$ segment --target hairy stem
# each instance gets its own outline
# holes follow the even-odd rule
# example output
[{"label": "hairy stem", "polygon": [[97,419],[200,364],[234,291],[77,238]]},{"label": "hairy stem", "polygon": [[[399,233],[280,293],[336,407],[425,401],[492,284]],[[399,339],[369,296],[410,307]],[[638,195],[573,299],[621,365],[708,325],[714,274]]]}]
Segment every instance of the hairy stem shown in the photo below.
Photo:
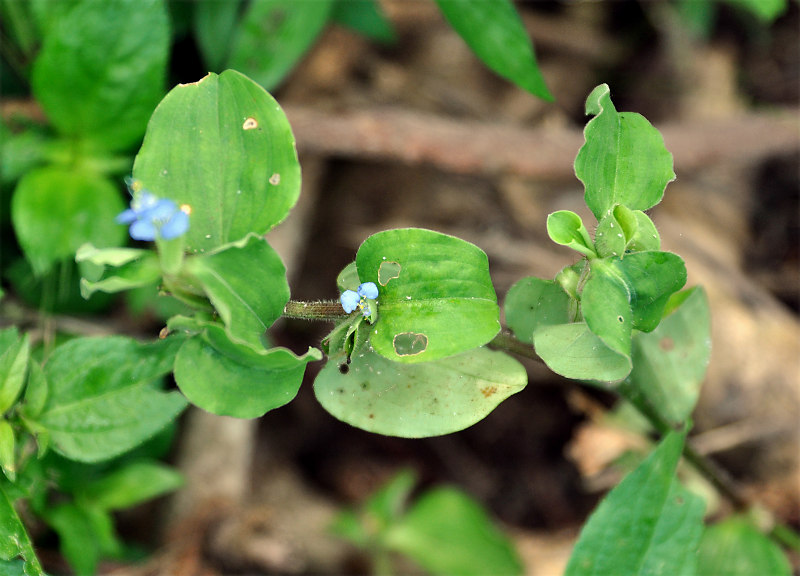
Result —
[{"label": "hairy stem", "polygon": [[304,301],[289,301],[284,308],[283,317],[308,320],[317,320],[334,321],[343,319],[349,316],[343,309],[339,301],[316,301],[312,302]]}]

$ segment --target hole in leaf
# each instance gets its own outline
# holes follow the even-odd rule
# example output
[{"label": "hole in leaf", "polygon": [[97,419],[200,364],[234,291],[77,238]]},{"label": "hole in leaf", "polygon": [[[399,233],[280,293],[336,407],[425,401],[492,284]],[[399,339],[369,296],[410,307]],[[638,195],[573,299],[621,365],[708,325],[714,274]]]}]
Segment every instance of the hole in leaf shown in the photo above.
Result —
[{"label": "hole in leaf", "polygon": [[344,364],[340,364],[338,368],[340,373],[344,375],[345,374],[347,374],[350,370],[350,366],[346,363],[342,363]]},{"label": "hole in leaf", "polygon": [[427,349],[428,339],[426,335],[419,333],[406,332],[394,335],[393,346],[395,351],[398,356],[410,356],[419,354],[423,352]]},{"label": "hole in leaf", "polygon": [[401,265],[399,263],[391,261],[385,261],[380,264],[378,272],[378,281],[381,286],[386,286],[389,281],[399,277],[401,269]]},{"label": "hole in leaf", "polygon": [[620,315],[620,316],[617,317],[618,322],[622,324],[624,321],[624,317]]}]

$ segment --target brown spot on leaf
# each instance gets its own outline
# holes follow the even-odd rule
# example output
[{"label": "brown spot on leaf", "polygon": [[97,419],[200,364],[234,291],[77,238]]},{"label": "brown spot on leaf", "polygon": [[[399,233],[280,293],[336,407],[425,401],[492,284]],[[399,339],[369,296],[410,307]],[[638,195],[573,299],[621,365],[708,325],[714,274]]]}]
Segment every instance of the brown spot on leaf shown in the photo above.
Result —
[{"label": "brown spot on leaf", "polygon": [[497,387],[495,386],[488,386],[480,389],[481,392],[485,398],[488,398],[493,395],[497,392]]},{"label": "brown spot on leaf", "polygon": [[659,345],[663,351],[668,352],[674,349],[675,345],[673,339],[669,337],[665,337],[660,340]]}]

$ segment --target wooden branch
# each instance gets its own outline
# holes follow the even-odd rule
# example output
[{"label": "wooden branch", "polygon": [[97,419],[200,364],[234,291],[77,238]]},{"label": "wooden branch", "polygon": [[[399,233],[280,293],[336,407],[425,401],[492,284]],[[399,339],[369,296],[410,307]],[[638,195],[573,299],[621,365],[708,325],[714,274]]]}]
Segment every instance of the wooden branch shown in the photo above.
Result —
[{"label": "wooden branch", "polygon": [[[454,173],[473,174],[510,174],[539,179],[561,179],[573,176],[573,160],[584,140],[580,129],[541,127],[527,128],[466,120],[445,119],[439,116],[398,109],[335,112],[290,105],[285,110],[295,134],[300,152],[348,158],[362,158],[431,165]],[[751,161],[800,147],[799,111],[791,109],[770,114],[756,113],[734,118],[688,123],[672,123],[659,126],[667,147],[674,155],[676,171],[690,170],[723,161]]]}]

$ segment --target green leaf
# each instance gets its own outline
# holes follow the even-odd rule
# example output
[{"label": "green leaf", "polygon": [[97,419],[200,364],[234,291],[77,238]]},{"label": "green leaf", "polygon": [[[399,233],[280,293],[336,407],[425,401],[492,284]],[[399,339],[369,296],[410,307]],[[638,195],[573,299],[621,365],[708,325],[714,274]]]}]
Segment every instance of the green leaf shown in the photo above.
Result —
[{"label": "green leaf", "polygon": [[367,431],[386,435],[414,438],[427,437],[451,433],[467,428],[486,417],[500,402],[523,389],[528,381],[524,366],[503,353],[480,348],[447,358],[420,364],[406,364],[394,362],[363,348],[352,355],[351,363],[346,364],[344,355],[333,356],[317,377],[314,385],[315,395],[322,406],[337,419]]},{"label": "green leaf", "polygon": [[258,353],[251,348],[230,342],[219,327],[209,326],[204,338],[198,337],[188,339],[178,353],[175,365],[175,379],[181,390],[192,403],[211,413],[246,419],[259,417],[271,410],[287,404],[295,397],[299,389],[307,363],[321,359],[320,351],[312,348],[301,357],[284,348],[275,348]]},{"label": "green leaf", "polygon": [[555,243],[569,247],[591,258],[597,257],[592,242],[587,230],[579,216],[573,212],[566,210],[562,210],[550,214],[547,219],[547,231],[549,236]]},{"label": "green leaf", "polygon": [[16,338],[16,328],[10,328],[2,331],[15,337],[8,346],[0,347],[0,417],[13,406],[24,386],[27,372],[30,353],[29,338],[27,334],[20,338]]},{"label": "green leaf", "polygon": [[337,286],[340,292],[343,292],[349,289],[350,290],[356,291],[360,283],[356,262],[350,262],[340,273],[337,277]]},{"label": "green leaf", "polygon": [[748,576],[756,574],[775,576],[788,576],[793,573],[789,561],[779,547],[761,532],[745,517],[735,516],[707,528],[701,540],[698,562],[698,574],[713,574],[717,576]]},{"label": "green leaf", "polygon": [[654,224],[648,215],[638,209],[632,212],[636,220],[636,232],[629,240],[627,248],[633,251],[656,251],[660,250],[660,236]]},{"label": "green leaf", "polygon": [[697,550],[703,528],[704,503],[701,498],[683,489],[674,476],[684,442],[684,434],[670,433],[645,461],[623,479],[603,500],[584,525],[565,572],[566,576],[610,574],[695,574]]},{"label": "green leaf", "polygon": [[423,362],[453,355],[485,344],[495,336],[500,328],[498,307],[485,253],[474,245],[457,238],[428,230],[409,228],[381,232],[367,238],[358,250],[356,261],[361,282],[374,282],[378,285],[380,317],[370,335],[370,343],[379,354],[398,362]]},{"label": "green leaf", "polygon": [[[24,563],[24,576],[45,576],[36,556],[30,539],[20,519],[6,490],[5,482],[0,482],[0,562],[11,562],[20,557]],[[1,563],[0,567],[4,568]]]},{"label": "green leaf", "polygon": [[163,392],[156,387],[159,379],[171,371],[176,351],[182,340],[175,336],[146,346],[124,337],[78,338],[56,348],[45,366],[45,375],[49,384],[49,394],[42,414],[27,422],[33,429],[47,432],[51,437],[55,449],[65,457],[84,462],[95,462],[111,458],[132,449],[154,435],[177,417],[186,405],[186,400],[177,392]]},{"label": "green leaf", "polygon": [[520,559],[511,542],[492,522],[480,505],[467,495],[453,488],[446,487],[430,490],[419,499],[402,519],[390,526],[385,538],[386,545],[392,550],[410,557],[431,574],[487,575],[522,574],[523,568]]},{"label": "green leaf", "polygon": [[228,62],[230,68],[243,71],[268,90],[272,90],[279,85],[312,45],[321,32],[327,21],[332,7],[332,0],[316,0],[312,2],[298,2],[294,0],[260,0],[251,3],[238,28]]},{"label": "green leaf", "polygon": [[606,346],[602,340],[590,330],[585,322],[540,327],[534,334],[534,346],[537,353],[551,370],[567,378],[581,380],[613,383],[623,379],[630,373],[632,365],[630,357],[619,353]]},{"label": "green leaf", "polygon": [[665,147],[661,134],[641,115],[634,113],[618,113],[611,102],[609,86],[603,84],[594,89],[586,100],[586,113],[596,116],[587,123],[584,132],[586,142],[580,150],[575,161],[575,173],[585,186],[585,202],[600,221],[615,204],[621,204],[632,210],[647,210],[660,202],[667,184],[675,178],[672,166],[672,156]]},{"label": "green leaf", "polygon": [[629,383],[647,397],[652,406],[657,406],[664,417],[673,422],[683,422],[688,418],[695,406],[710,357],[711,347],[710,312],[706,295],[702,288],[693,288],[678,309],[664,318],[656,329],[649,333],[638,333],[634,336],[632,349],[633,369],[629,377]]},{"label": "green leaf", "polygon": [[41,103],[48,118],[63,135],[88,139],[98,147],[107,150],[124,150],[138,142],[144,131],[149,117],[162,94],[169,48],[168,19],[162,0],[113,0],[102,2],[83,0],[67,13],[47,34],[32,72],[32,88],[37,101]]},{"label": "green leaf", "polygon": [[44,520],[55,530],[59,537],[61,552],[78,576],[91,576],[97,573],[97,566],[102,556],[117,555],[121,552],[121,545],[114,534],[113,521],[109,513],[99,508],[88,506],[81,506],[75,503],[63,503],[48,509],[42,515]]},{"label": "green leaf", "polygon": [[4,186],[8,186],[28,172],[44,163],[49,145],[49,140],[37,130],[27,129],[19,133],[13,133],[0,123],[0,138],[2,138],[2,145],[0,149],[0,181]]},{"label": "green leaf", "polygon": [[48,393],[48,384],[42,368],[38,363],[34,362],[29,364],[28,381],[25,389],[24,402],[22,408],[26,417],[34,419],[41,413],[45,406]]},{"label": "green leaf", "polygon": [[630,303],[634,288],[627,284],[620,277],[612,262],[605,260],[596,260],[592,265],[590,276],[586,282],[581,297],[581,311],[590,330],[602,340],[605,345],[618,354],[629,358],[631,353],[631,341],[633,325],[633,316]]},{"label": "green leaf", "polygon": [[640,214],[647,218],[642,211],[632,211],[622,205],[617,205],[599,221],[595,236],[595,245],[598,255],[602,257],[613,257],[622,256],[637,236],[639,219],[636,214]]},{"label": "green leaf", "polygon": [[157,254],[151,250],[144,250],[129,248],[117,248],[99,249],[90,244],[84,244],[77,251],[75,259],[79,266],[82,276],[80,286],[82,297],[87,299],[97,292],[114,293],[140,287],[153,285],[160,280],[162,273]]},{"label": "green leaf", "polygon": [[290,295],[285,268],[280,258],[263,237],[253,235],[205,256],[190,259],[186,265],[187,269],[199,282],[224,323],[229,336],[233,341],[250,346],[257,350],[264,349],[262,339],[266,331],[281,315]]},{"label": "green leaf", "polygon": [[668,252],[649,251],[630,254],[621,259],[611,259],[610,262],[621,280],[625,283],[630,294],[630,306],[633,313],[633,328],[647,332],[652,331],[660,322],[668,299],[685,285],[687,277],[686,267],[683,261],[678,255]]},{"label": "green leaf", "polygon": [[104,510],[119,510],[131,507],[148,500],[158,497],[175,490],[183,485],[183,477],[179,472],[163,464],[153,461],[139,460],[126,465],[113,471],[100,479],[88,483],[81,487],[79,497],[92,505]]},{"label": "green leaf", "polygon": [[525,342],[533,343],[533,336],[537,329],[543,326],[568,323],[573,320],[570,313],[570,307],[571,299],[561,286],[555,282],[533,277],[528,277],[518,281],[508,291],[504,305],[506,322],[517,338]]},{"label": "green leaf", "polygon": [[7,420],[0,420],[0,467],[7,478],[13,483],[16,479],[16,440],[14,430],[11,425]]},{"label": "green leaf", "polygon": [[553,101],[537,63],[532,43],[523,23],[510,0],[496,0],[489,2],[482,0],[436,0],[441,11],[452,27],[465,41],[470,48],[490,69],[527,91],[547,101]]},{"label": "green leaf", "polygon": [[333,7],[331,18],[340,24],[349,28],[369,38],[386,44],[394,42],[396,37],[392,24],[386,17],[380,4],[375,0],[336,0]]},{"label": "green leaf", "polygon": [[769,24],[786,12],[788,5],[787,0],[724,0],[729,4],[740,8],[749,12],[765,24]]},{"label": "green leaf", "polygon": [[115,246],[122,243],[126,235],[125,228],[115,223],[114,219],[125,207],[116,188],[109,180],[92,172],[72,170],[53,166],[32,170],[20,180],[12,198],[11,213],[15,231],[27,259],[38,276],[44,275],[58,260],[71,259],[82,244],[89,242],[99,247]]},{"label": "green leaf", "polygon": [[397,522],[405,511],[406,504],[417,481],[416,475],[410,469],[404,469],[399,472],[378,490],[368,498],[359,511],[345,510],[339,513],[330,527],[333,533],[368,551],[374,547],[376,541],[380,541],[385,530]]},{"label": "green leaf", "polygon": [[194,35],[198,47],[209,70],[218,71],[222,69],[230,52],[231,42],[236,30],[239,14],[242,9],[242,3],[238,0],[206,0],[194,4],[193,23]]},{"label": "green leaf", "polygon": [[196,252],[204,252],[244,237],[251,233],[263,234],[283,220],[297,200],[300,190],[300,170],[291,129],[283,112],[273,98],[259,86],[238,72],[227,70],[220,75],[210,74],[196,83],[179,85],[169,92],[152,115],[141,150],[135,160],[133,174],[148,189],[157,195],[191,207],[190,228],[185,238],[187,248]]},{"label": "green leaf", "polygon": [[706,41],[710,36],[716,15],[716,10],[717,6],[714,2],[708,1],[686,0],[677,0],[675,3],[675,10],[683,26],[688,29],[694,38]]}]

